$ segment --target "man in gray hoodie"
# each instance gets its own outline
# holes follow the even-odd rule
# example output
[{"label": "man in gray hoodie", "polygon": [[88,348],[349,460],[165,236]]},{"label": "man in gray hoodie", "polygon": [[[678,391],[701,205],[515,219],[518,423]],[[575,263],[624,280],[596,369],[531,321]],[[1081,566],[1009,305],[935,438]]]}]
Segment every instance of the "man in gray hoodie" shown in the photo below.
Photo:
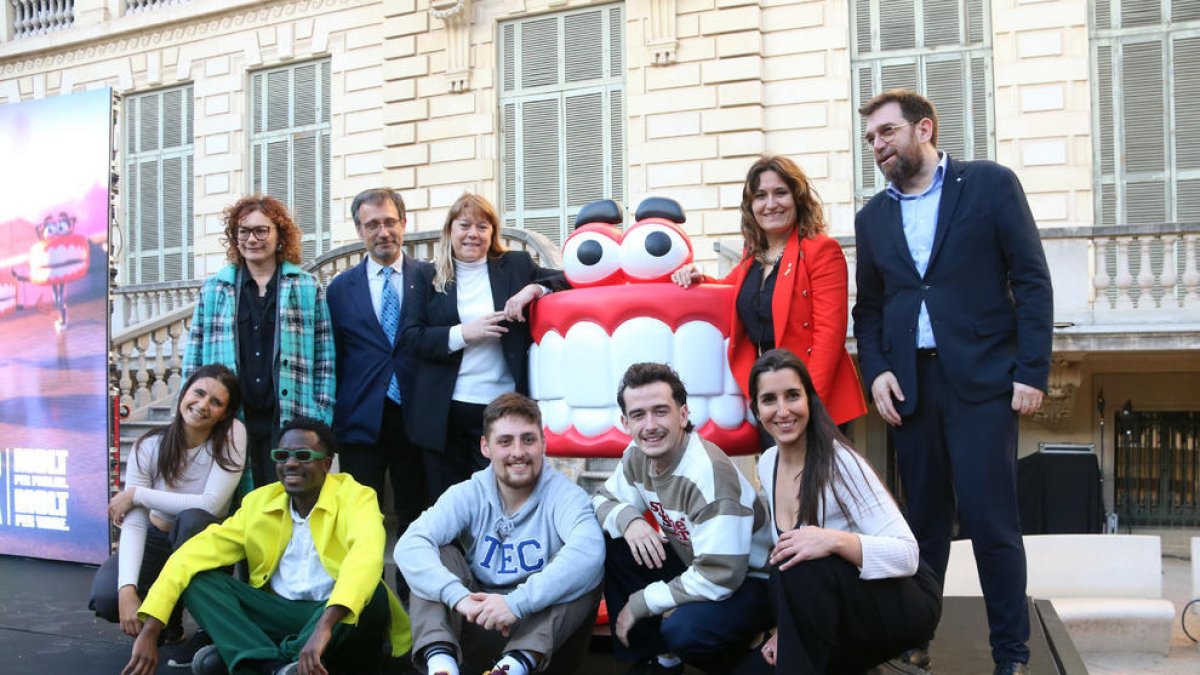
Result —
[{"label": "man in gray hoodie", "polygon": [[410,587],[414,663],[432,675],[458,675],[461,670],[506,675],[524,675],[549,669],[552,653],[557,655],[551,672],[572,673],[587,644],[591,623],[600,599],[605,543],[586,493],[545,463],[541,415],[536,403],[521,394],[507,393],[493,400],[484,411],[481,450],[491,465],[449,489],[407,529],[396,545],[393,557]]}]

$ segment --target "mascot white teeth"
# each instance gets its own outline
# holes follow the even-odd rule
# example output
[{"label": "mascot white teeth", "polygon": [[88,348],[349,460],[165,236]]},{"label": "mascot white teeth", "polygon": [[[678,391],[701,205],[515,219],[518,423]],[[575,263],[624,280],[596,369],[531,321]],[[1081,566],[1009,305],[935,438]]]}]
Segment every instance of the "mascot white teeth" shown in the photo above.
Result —
[{"label": "mascot white teeth", "polygon": [[755,454],[759,450],[757,432],[740,389],[730,373],[727,357],[729,308],[733,286],[705,285],[684,291],[669,280],[672,272],[693,260],[691,241],[682,226],[686,219],[680,205],[672,199],[650,197],[638,206],[635,223],[623,233],[618,226],[624,221],[621,207],[610,199],[591,203],[578,212],[575,230],[563,245],[563,270],[573,288],[538,300],[531,316],[531,329],[535,343],[530,353],[530,388],[543,413],[548,452],[554,456],[619,457],[631,439],[622,427],[615,395],[618,382],[630,364],[645,361],[668,363],[679,373],[687,388],[690,417],[701,435],[731,454]]}]

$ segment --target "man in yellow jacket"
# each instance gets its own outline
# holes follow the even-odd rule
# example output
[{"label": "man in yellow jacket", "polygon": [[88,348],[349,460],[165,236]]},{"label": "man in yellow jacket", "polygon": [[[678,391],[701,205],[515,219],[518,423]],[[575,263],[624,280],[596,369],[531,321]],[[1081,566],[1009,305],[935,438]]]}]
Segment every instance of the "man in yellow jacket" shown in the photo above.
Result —
[{"label": "man in yellow jacket", "polygon": [[[336,445],[331,429],[319,421],[298,417],[284,426],[278,448],[271,451],[279,481],[249,493],[237,513],[192,538],[171,556],[138,611],[144,622],[123,675],[152,675],[158,664],[158,637],[177,601],[182,600],[194,618],[211,636],[215,644],[198,653],[193,666],[236,675],[256,673],[326,675],[325,663],[356,673],[377,671],[383,639],[390,639],[393,657],[405,654],[412,645],[408,616],[382,578],[385,532],[375,493],[346,474],[329,474]],[[245,559],[249,572],[249,584],[227,575],[221,569]]]}]

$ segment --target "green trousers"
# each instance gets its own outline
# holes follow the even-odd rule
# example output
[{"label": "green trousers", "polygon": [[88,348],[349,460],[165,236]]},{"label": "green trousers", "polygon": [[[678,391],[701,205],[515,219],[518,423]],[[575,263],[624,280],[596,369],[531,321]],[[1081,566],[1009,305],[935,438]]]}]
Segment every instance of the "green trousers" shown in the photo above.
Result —
[{"label": "green trousers", "polygon": [[[219,571],[207,571],[195,576],[182,595],[182,601],[197,623],[208,632],[232,675],[253,675],[258,672],[248,660],[268,660],[295,661],[314,630],[326,606],[326,602],[289,600],[276,595],[265,587],[260,590]],[[386,588],[381,581],[370,601],[359,614],[358,624],[337,623],[322,658],[324,664],[353,673],[378,672],[383,645],[386,641],[390,615]]]}]

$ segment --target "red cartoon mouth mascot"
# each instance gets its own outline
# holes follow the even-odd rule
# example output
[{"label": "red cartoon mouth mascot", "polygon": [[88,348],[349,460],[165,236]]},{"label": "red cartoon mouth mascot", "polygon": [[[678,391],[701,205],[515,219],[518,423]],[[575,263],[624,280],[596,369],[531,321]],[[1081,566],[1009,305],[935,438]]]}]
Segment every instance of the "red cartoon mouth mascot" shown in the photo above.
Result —
[{"label": "red cartoon mouth mascot", "polygon": [[711,285],[684,290],[670,281],[671,273],[694,258],[691,243],[681,225],[685,220],[681,206],[673,200],[654,197],[642,201],[636,213],[636,223],[623,233],[617,226],[624,220],[619,206],[610,200],[591,203],[578,212],[576,229],[563,246],[563,270],[573,288],[539,300],[530,320],[535,343],[530,352],[530,387],[543,412],[548,452],[554,456],[619,457],[631,439],[621,425],[616,396],[617,384],[630,364],[648,361],[671,364],[687,387],[690,418],[701,435],[731,454],[757,454],[758,436],[740,389],[730,373],[726,355],[731,286]]},{"label": "red cartoon mouth mascot", "polygon": [[89,248],[87,238],[74,232],[76,218],[61,212],[57,219],[49,214],[43,223],[37,227],[39,241],[35,242],[29,251],[29,283],[51,286],[59,316],[55,323],[55,330],[60,333],[67,328],[66,284],[83,278],[87,273],[89,262]]}]

